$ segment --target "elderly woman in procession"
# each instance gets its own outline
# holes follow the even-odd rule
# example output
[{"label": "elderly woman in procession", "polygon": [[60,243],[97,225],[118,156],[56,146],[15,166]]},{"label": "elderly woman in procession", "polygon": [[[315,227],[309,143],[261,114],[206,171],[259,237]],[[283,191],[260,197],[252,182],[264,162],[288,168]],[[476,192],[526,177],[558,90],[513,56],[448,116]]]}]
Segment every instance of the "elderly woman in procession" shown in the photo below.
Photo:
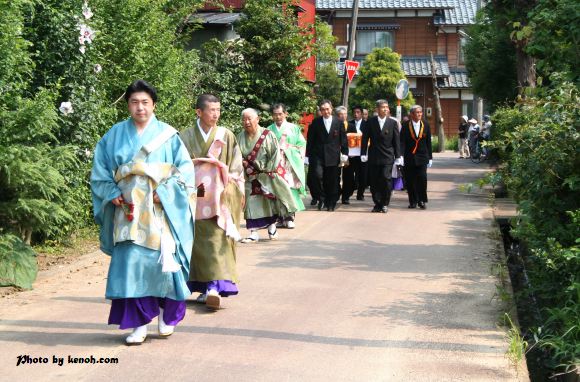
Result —
[{"label": "elderly woman in procession", "polygon": [[[276,137],[279,143],[281,164],[285,171],[283,179],[287,182],[291,190],[295,202],[300,212],[305,209],[302,198],[306,193],[305,188],[306,176],[304,168],[304,161],[306,141],[301,131],[300,127],[287,121],[288,112],[285,105],[281,103],[276,103],[272,108],[272,117],[274,121],[268,128]],[[285,219],[284,224],[285,227],[291,229],[295,228],[295,213]]]},{"label": "elderly woman in procession", "polygon": [[158,335],[164,338],[172,334],[176,325],[184,318],[186,308],[185,300],[190,294],[187,284],[192,249],[196,198],[194,167],[186,148],[174,128],[158,120],[154,114],[157,98],[156,90],[144,80],[138,80],[131,84],[124,93],[131,118],[114,125],[97,144],[91,176],[91,186],[95,219],[100,228],[100,244],[102,251],[111,256],[106,287],[106,298],[112,300],[108,324],[118,324],[121,329],[132,328],[133,332],[126,338],[126,345],[138,345],[145,341],[147,334],[147,324],[158,316]]},{"label": "elderly woman in procession", "polygon": [[246,220],[246,227],[250,232],[250,236],[242,240],[243,243],[250,243],[259,241],[258,229],[266,228],[270,239],[277,239],[277,233],[276,224],[291,216],[298,209],[290,188],[284,177],[286,170],[281,164],[281,155],[277,139],[271,131],[259,126],[259,117],[255,109],[247,108],[242,113],[243,131],[236,137],[242,154],[245,178],[245,188],[246,202],[244,212],[244,216]]}]

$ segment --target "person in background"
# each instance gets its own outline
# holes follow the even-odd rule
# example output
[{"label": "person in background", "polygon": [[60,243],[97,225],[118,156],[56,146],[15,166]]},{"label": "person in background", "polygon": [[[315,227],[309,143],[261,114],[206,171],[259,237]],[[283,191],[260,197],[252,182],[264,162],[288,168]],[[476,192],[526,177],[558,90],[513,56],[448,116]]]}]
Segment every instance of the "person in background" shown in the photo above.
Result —
[{"label": "person in background", "polygon": [[[281,152],[281,163],[285,170],[285,174],[284,179],[290,187],[296,205],[299,212],[305,209],[302,198],[306,193],[305,188],[306,177],[304,167],[304,158],[306,143],[299,126],[288,122],[286,119],[288,115],[285,105],[281,103],[273,104],[272,111],[272,116],[274,123],[267,127],[277,138]],[[285,227],[291,229],[295,228],[295,213],[293,213],[282,222]]]},{"label": "person in background", "polygon": [[419,206],[420,209],[426,209],[427,197],[427,168],[432,167],[432,154],[431,135],[430,128],[427,122],[422,119],[423,113],[422,107],[418,105],[411,106],[411,120],[402,126],[401,135],[401,148],[403,155],[403,159],[405,183],[408,195],[409,203],[408,208],[413,209]]},{"label": "person in background", "polygon": [[352,108],[354,119],[349,122],[347,132],[347,138],[349,149],[349,165],[343,169],[343,187],[342,200],[343,204],[349,204],[349,198],[353,195],[355,190],[357,191],[356,200],[364,200],[364,192],[366,187],[367,177],[367,164],[361,162],[360,156],[361,152],[361,145],[363,132],[366,128],[366,122],[363,120],[362,107],[357,105]]},{"label": "person in background", "polygon": [[458,141],[459,157],[460,159],[469,158],[469,149],[467,141],[467,136],[469,128],[468,120],[468,116],[464,115],[461,118],[460,123],[458,129]]},{"label": "person in background", "polygon": [[246,181],[245,186],[245,201],[244,215],[246,222],[246,227],[250,232],[250,236],[242,240],[243,243],[254,243],[259,241],[258,229],[266,228],[270,239],[277,239],[277,223],[285,220],[296,212],[298,208],[289,185],[285,179],[286,170],[282,163],[283,155],[280,150],[277,139],[271,131],[259,126],[259,117],[255,109],[247,108],[242,113],[243,131],[238,134],[237,138],[243,158],[244,173]]},{"label": "person in background", "polygon": [[[397,120],[390,117],[390,110],[387,100],[381,99],[376,102],[377,115],[369,119],[366,129],[363,133],[361,145],[361,162],[369,162],[369,178],[374,206],[371,212],[378,212],[387,213],[392,191],[392,182],[391,181],[393,165],[398,165],[402,164],[398,124]],[[369,140],[371,144],[369,147]]]},{"label": "person in background", "polygon": [[322,116],[315,118],[309,128],[307,135],[306,158],[305,162],[309,165],[309,171],[313,171],[313,178],[312,187],[313,195],[319,195],[318,210],[325,206],[328,211],[334,211],[338,198],[338,190],[337,183],[339,163],[344,162],[348,159],[348,149],[345,130],[340,121],[336,118],[332,117],[332,103],[328,100],[323,100],[320,105]]},{"label": "person in background", "polygon": [[[350,204],[347,197],[346,200],[343,194],[344,188],[343,189],[344,181],[343,175],[345,169],[349,167],[348,156],[347,159],[340,162],[339,167],[337,182],[338,191],[340,196],[342,200],[342,204]],[[342,106],[338,106],[335,110],[336,115],[338,119],[344,128],[345,134],[348,128],[348,115],[346,107]]]},{"label": "person in background", "polygon": [[121,329],[132,328],[132,333],[125,339],[126,345],[140,345],[147,337],[147,324],[158,316],[158,335],[165,338],[173,334],[175,326],[184,318],[186,309],[185,300],[190,294],[187,284],[194,232],[195,190],[195,171],[185,146],[174,128],[158,120],[154,113],[157,102],[157,91],[145,81],[137,80],[127,87],[125,92],[130,118],[113,126],[97,144],[90,180],[95,220],[100,227],[100,246],[102,251],[111,257],[107,279],[106,298],[112,300],[108,324],[118,324]]}]

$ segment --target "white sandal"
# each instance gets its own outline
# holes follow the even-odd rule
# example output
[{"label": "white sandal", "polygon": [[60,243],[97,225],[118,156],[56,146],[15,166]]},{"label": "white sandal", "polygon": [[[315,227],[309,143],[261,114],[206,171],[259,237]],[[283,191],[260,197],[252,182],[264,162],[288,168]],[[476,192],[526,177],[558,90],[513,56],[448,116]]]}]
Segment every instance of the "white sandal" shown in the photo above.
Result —
[{"label": "white sandal", "polygon": [[212,290],[208,291],[207,296],[206,302],[206,306],[208,309],[216,311],[220,309],[221,303],[221,297],[217,291],[212,289]]},{"label": "white sandal", "polygon": [[257,243],[259,240],[259,236],[257,232],[255,231],[251,231],[250,236],[240,240],[241,243]]}]

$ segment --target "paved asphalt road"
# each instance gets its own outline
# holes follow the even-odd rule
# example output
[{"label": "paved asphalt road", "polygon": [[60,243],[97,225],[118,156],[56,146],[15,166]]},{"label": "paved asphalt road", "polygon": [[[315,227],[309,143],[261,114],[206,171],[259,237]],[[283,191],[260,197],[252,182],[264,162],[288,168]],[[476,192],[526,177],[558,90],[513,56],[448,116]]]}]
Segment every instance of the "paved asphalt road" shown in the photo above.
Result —
[{"label": "paved asphalt road", "polygon": [[[152,334],[143,346],[128,347],[122,344],[127,333],[106,324],[109,308],[104,296],[108,258],[99,253],[84,256],[74,264],[40,274],[33,290],[0,298],[0,381],[279,381],[503,381],[528,380],[525,366],[517,372],[504,355],[507,345],[503,329],[497,326],[500,308],[493,298],[496,279],[489,274],[497,243],[493,233],[489,199],[482,193],[463,194],[457,185],[480,178],[486,170],[485,165],[457,159],[454,152],[435,155],[434,166],[429,171],[429,203],[426,211],[407,209],[406,194],[397,191],[387,214],[369,213],[372,207],[368,193],[366,201],[355,201],[332,212],[310,210],[298,214],[296,230],[279,230],[279,241],[241,245],[238,255],[241,294],[224,300],[224,309],[212,313],[189,301],[187,315],[172,337],[163,340]],[[69,357],[117,357],[117,364],[69,364]],[[48,364],[16,364],[19,355],[47,358]],[[53,363],[54,357],[64,358],[63,366]],[[156,327],[156,319],[150,326],[150,334]]]}]

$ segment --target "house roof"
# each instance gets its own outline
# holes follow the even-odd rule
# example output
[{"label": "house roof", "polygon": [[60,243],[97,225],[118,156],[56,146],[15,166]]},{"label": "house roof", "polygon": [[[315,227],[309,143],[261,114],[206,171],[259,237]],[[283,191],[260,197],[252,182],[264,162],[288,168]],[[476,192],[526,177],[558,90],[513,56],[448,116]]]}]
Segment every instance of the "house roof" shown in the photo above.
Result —
[{"label": "house roof", "polygon": [[[380,0],[359,0],[359,9],[434,9],[453,8],[456,2],[460,2],[460,0]],[[352,9],[353,0],[316,0],[316,9]]]},{"label": "house roof", "polygon": [[[429,9],[438,10],[443,10],[443,14],[435,17],[435,25],[467,25],[475,23],[475,14],[477,10],[477,4],[478,0],[359,0],[359,9],[367,10],[371,9],[394,10],[398,9],[405,10],[425,10]],[[316,10],[331,10],[352,9],[353,0],[316,0]]]},{"label": "house roof", "polygon": [[195,14],[191,17],[191,21],[198,21],[204,24],[227,25],[233,24],[237,20],[240,18],[240,13],[222,12],[202,12]]},{"label": "house roof", "polygon": [[[431,70],[430,57],[426,56],[401,56],[401,66],[406,76],[411,77],[426,77],[431,76]],[[436,71],[436,76],[441,77],[448,77],[450,73],[448,62],[446,56],[434,56]]]},{"label": "house roof", "polygon": [[450,9],[443,9],[443,16],[435,16],[434,21],[434,25],[467,25],[475,23],[475,17],[477,10],[477,0],[466,0],[462,1],[456,1],[457,5]]},{"label": "house roof", "polygon": [[440,89],[466,89],[471,88],[471,84],[468,75],[467,71],[461,70],[450,70],[450,74],[449,77],[443,79],[443,83],[440,87]]}]

